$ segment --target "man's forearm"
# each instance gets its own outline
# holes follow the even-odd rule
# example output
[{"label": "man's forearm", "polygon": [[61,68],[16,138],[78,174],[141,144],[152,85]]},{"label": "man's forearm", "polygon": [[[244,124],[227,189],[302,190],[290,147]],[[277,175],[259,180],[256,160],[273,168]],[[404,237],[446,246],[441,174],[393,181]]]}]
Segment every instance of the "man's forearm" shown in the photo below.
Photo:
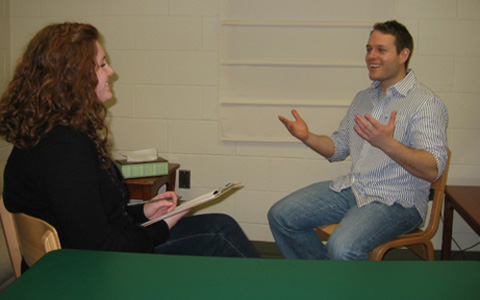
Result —
[{"label": "man's forearm", "polygon": [[302,141],[305,144],[313,150],[326,158],[328,158],[334,155],[335,151],[335,146],[333,142],[330,137],[323,135],[318,135],[311,133],[310,132],[308,138]]},{"label": "man's forearm", "polygon": [[396,141],[390,145],[382,150],[391,158],[399,164],[404,168],[410,173],[415,176],[421,178],[430,182],[434,182],[438,176],[438,170],[437,163],[433,155],[427,151],[409,148],[400,142]]}]

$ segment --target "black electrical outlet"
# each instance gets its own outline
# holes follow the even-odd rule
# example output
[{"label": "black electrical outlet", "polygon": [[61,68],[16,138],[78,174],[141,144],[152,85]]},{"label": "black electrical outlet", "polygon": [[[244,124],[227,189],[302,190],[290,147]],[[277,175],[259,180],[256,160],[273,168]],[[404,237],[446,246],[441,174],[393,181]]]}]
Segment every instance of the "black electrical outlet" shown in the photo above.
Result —
[{"label": "black electrical outlet", "polygon": [[191,177],[190,170],[179,170],[179,188],[190,189],[190,181]]}]

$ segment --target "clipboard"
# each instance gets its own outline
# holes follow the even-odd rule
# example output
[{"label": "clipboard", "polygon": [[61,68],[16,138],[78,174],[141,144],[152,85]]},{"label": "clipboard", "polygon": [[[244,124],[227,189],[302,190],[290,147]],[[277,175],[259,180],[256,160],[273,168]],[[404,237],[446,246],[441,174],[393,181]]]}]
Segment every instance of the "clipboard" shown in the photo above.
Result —
[{"label": "clipboard", "polygon": [[194,199],[177,206],[174,211],[163,215],[159,217],[148,221],[141,224],[141,226],[145,227],[152,224],[184,211],[213,200],[218,198],[223,195],[232,190],[240,188],[241,182],[232,183],[234,182],[230,182],[210,192],[200,196]]}]

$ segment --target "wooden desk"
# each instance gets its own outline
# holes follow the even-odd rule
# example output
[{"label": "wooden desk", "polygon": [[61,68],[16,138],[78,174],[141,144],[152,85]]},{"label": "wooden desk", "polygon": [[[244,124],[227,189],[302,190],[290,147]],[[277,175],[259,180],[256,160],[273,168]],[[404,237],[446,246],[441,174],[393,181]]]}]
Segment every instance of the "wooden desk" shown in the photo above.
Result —
[{"label": "wooden desk", "polygon": [[416,261],[384,261],[380,262],[364,261],[359,262],[229,258],[220,258],[91,251],[64,249],[48,253],[36,264],[0,294],[0,299],[191,299],[199,300],[232,299],[289,299],[436,299],[477,299],[480,294],[480,262],[472,261],[436,261],[432,262]]},{"label": "wooden desk", "polygon": [[445,202],[443,231],[441,256],[442,260],[449,260],[451,255],[451,245],[453,222],[453,210],[456,210],[457,212],[478,235],[480,235],[480,186],[447,186],[446,189]]},{"label": "wooden desk", "polygon": [[169,163],[169,171],[168,175],[153,177],[138,178],[134,178],[126,179],[125,182],[130,193],[130,197],[134,199],[150,200],[152,198],[157,194],[159,189],[164,185],[166,185],[166,191],[175,191],[176,174],[176,170],[181,166],[175,163]]}]

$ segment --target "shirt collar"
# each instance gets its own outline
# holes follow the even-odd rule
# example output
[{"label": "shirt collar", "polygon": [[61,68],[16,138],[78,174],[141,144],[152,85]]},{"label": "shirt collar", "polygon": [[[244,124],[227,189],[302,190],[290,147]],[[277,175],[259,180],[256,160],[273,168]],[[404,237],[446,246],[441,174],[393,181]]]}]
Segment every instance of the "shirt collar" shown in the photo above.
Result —
[{"label": "shirt collar", "polygon": [[[408,93],[414,86],[417,81],[416,78],[414,71],[410,69],[407,69],[407,76],[393,86],[389,87],[386,92],[388,93],[390,90],[392,94],[395,93],[404,97],[408,94]],[[380,92],[380,82],[378,81],[374,81],[371,86],[372,88],[372,92],[375,97],[379,97],[378,96]]]}]

